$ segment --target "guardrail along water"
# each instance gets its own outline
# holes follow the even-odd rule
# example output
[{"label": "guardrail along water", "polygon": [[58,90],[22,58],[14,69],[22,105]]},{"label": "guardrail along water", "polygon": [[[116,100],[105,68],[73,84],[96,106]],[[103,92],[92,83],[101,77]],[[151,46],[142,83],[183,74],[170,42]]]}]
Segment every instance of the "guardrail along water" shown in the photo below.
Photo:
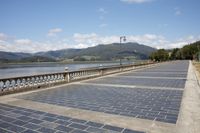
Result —
[{"label": "guardrail along water", "polygon": [[97,77],[98,77],[110,74],[122,72],[145,67],[150,66],[155,64],[153,62],[149,62],[147,63],[134,64],[128,65],[124,65],[108,67],[101,67],[97,68],[80,70],[76,71],[65,72],[55,73],[44,74],[28,76],[24,76],[11,78],[6,78],[0,79],[0,95],[16,92],[20,91],[29,90],[40,88],[48,87],[56,85],[68,83],[81,80]]}]

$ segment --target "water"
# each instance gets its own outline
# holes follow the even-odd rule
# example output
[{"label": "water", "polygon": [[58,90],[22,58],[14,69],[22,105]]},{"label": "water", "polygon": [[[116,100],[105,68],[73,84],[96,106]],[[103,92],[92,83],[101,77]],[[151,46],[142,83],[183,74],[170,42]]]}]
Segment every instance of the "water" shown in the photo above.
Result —
[{"label": "water", "polygon": [[102,64],[102,66],[108,66],[115,65],[119,65],[119,63],[100,63],[86,64],[64,64],[46,63],[39,63],[37,64],[26,64],[22,65],[18,64],[6,65],[1,65],[0,68],[0,79],[5,78],[18,77],[23,76],[27,76],[41,74],[51,73],[60,72],[64,72],[67,66],[69,71],[79,70],[85,68],[98,67]]}]

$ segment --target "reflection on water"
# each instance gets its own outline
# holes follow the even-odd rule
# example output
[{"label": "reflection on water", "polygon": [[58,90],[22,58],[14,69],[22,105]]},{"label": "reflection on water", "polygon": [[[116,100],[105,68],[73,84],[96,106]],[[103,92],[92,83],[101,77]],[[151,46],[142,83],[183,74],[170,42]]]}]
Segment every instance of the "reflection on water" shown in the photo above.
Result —
[{"label": "reflection on water", "polygon": [[102,63],[86,64],[51,64],[45,63],[47,64],[42,63],[44,64],[35,64],[17,65],[9,65],[1,66],[0,69],[0,79],[2,78],[6,78],[22,76],[26,76],[38,74],[52,73],[57,72],[64,72],[66,66],[67,67],[69,71],[78,70],[82,68],[85,68],[96,67],[100,66],[100,64],[103,66],[117,65],[120,63]]}]

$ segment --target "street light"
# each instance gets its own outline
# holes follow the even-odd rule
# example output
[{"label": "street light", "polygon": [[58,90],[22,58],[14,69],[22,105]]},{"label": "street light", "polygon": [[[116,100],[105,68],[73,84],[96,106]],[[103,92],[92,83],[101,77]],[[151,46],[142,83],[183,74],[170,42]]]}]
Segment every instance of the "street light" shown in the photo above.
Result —
[{"label": "street light", "polygon": [[[126,41],[126,36],[120,36],[120,49],[122,48],[121,45],[123,44],[121,43]],[[120,65],[122,65],[122,57],[120,55]]]},{"label": "street light", "polygon": [[197,46],[198,50],[198,61],[200,61],[200,45]]}]

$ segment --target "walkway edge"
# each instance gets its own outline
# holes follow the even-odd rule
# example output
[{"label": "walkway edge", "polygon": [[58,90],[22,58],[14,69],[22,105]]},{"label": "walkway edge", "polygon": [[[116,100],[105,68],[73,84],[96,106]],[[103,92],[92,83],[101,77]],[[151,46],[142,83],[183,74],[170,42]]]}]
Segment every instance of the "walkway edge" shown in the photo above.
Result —
[{"label": "walkway edge", "polygon": [[199,133],[200,131],[200,100],[199,93],[198,93],[200,89],[198,85],[198,81],[195,74],[195,70],[193,65],[191,61],[188,69],[188,75],[187,79],[189,79],[186,81],[185,88],[183,96],[180,110],[179,114],[179,118],[177,122],[177,133]]}]

